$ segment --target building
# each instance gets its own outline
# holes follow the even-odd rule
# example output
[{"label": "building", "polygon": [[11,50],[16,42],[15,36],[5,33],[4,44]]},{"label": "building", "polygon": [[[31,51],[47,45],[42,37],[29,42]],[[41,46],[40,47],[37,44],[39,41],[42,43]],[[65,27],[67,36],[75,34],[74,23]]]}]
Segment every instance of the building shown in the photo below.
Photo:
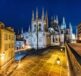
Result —
[{"label": "building", "polygon": [[0,72],[5,72],[10,65],[14,60],[14,48],[15,40],[14,37],[15,39],[15,34],[14,30],[10,27],[5,27],[5,24],[1,22],[0,23],[0,57],[1,55],[0,60]]},{"label": "building", "polygon": [[28,42],[29,38],[28,40],[27,35],[28,35],[26,31],[24,34],[22,30],[23,30],[22,28],[21,33],[22,34],[17,33],[19,34],[16,34],[16,38],[15,47],[15,52],[22,51],[29,49],[31,49],[31,47],[29,43]]},{"label": "building", "polygon": [[21,36],[26,40],[26,44],[27,42],[31,47],[36,49],[39,48],[40,49],[41,48],[45,48],[49,46],[57,46],[64,45],[65,42],[72,42],[72,34],[73,34],[71,22],[69,25],[69,28],[67,28],[67,26],[64,16],[61,23],[60,22],[58,18],[58,16],[54,17],[51,21],[51,26],[49,29],[48,24],[48,15],[46,11],[46,15],[43,8],[42,11],[42,15],[40,18],[38,15],[38,9],[36,9],[36,15],[35,15],[33,10],[32,15],[31,26],[29,26],[29,28],[28,32],[23,32],[21,29]]},{"label": "building", "polygon": [[77,41],[80,42],[81,42],[81,22],[77,27]]},{"label": "building", "polygon": [[20,39],[16,39],[16,46],[15,44],[16,50],[23,49],[25,46],[25,40],[22,38],[18,38]]},{"label": "building", "polygon": [[76,39],[74,35],[76,34],[73,34],[73,31],[71,23],[69,23],[69,27],[67,29],[67,25],[64,17],[63,18],[61,24],[58,18],[58,16],[57,16],[53,18],[52,16],[51,23],[51,27],[49,28],[51,35],[51,45],[54,46],[58,46],[62,45],[60,46],[64,45],[65,42],[73,43],[76,42]]},{"label": "building", "polygon": [[58,16],[57,16],[51,19],[51,28],[49,29],[51,34],[51,46],[60,46],[60,30],[59,25]]},{"label": "building", "polygon": [[26,41],[31,47],[36,49],[39,48],[39,49],[44,48],[50,46],[51,42],[50,44],[51,41],[50,34],[48,31],[48,16],[47,11],[45,15],[44,10],[43,8],[42,10],[42,14],[41,18],[39,18],[38,13],[38,9],[36,9],[36,18],[33,10],[32,15],[31,26],[29,27],[29,31],[28,32],[24,32],[22,35]]},{"label": "building", "polygon": [[66,30],[66,42],[70,43],[68,42],[72,41],[70,39],[70,29],[68,27]]}]

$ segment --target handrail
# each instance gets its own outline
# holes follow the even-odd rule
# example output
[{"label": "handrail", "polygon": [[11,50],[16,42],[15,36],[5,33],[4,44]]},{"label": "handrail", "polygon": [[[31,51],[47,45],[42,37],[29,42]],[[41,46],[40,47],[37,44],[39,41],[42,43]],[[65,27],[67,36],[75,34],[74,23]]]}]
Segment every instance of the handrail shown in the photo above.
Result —
[{"label": "handrail", "polygon": [[76,75],[74,76],[81,76],[81,66],[76,59],[76,58],[67,44],[66,45],[67,50],[70,60],[71,61],[73,70]]}]

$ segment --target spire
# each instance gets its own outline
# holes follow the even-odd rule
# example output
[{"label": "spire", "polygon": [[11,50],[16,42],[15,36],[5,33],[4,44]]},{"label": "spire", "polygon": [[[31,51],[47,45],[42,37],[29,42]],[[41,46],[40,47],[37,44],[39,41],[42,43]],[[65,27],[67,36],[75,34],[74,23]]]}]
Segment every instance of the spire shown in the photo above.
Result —
[{"label": "spire", "polygon": [[36,8],[36,19],[38,19],[38,8]]},{"label": "spire", "polygon": [[72,41],[72,35],[73,35],[72,31],[72,27],[71,23],[69,23],[70,33],[70,38]]},{"label": "spire", "polygon": [[21,34],[23,34],[23,27],[21,30]]},{"label": "spire", "polygon": [[32,22],[34,19],[34,11],[32,11]]},{"label": "spire", "polygon": [[46,10],[46,15],[45,19],[48,20],[48,14]]},{"label": "spire", "polygon": [[55,21],[55,17],[54,15],[54,19]]},{"label": "spire", "polygon": [[30,25],[28,31],[29,33],[31,30]]},{"label": "spire", "polygon": [[48,27],[48,14],[46,10],[46,14],[45,21],[46,19],[47,29]]},{"label": "spire", "polygon": [[58,24],[58,16],[56,16],[56,21]]},{"label": "spire", "polygon": [[19,28],[18,30],[18,35],[19,33]]},{"label": "spire", "polygon": [[70,22],[69,24],[70,31],[71,35],[73,30],[72,29],[72,26]]},{"label": "spire", "polygon": [[63,22],[64,28],[66,28],[66,24],[64,16],[63,18]]},{"label": "spire", "polygon": [[51,20],[53,20],[53,16],[51,16]]},{"label": "spire", "polygon": [[58,16],[54,16],[54,22],[58,24]]},{"label": "spire", "polygon": [[44,8],[42,8],[42,20],[44,20]]},{"label": "spire", "polygon": [[66,29],[66,25],[65,18],[63,16],[62,26],[61,24],[61,29]]}]

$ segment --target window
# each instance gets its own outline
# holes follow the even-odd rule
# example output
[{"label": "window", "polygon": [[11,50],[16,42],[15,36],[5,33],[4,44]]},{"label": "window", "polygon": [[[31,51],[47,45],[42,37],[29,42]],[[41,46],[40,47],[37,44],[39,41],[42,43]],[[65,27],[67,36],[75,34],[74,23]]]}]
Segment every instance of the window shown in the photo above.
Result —
[{"label": "window", "polygon": [[62,29],[61,34],[63,34],[64,33]]},{"label": "window", "polygon": [[55,42],[54,36],[53,38],[53,42]]},{"label": "window", "polygon": [[36,30],[36,25],[34,25],[34,33]]},{"label": "window", "polygon": [[39,24],[39,31],[41,31],[41,24]]},{"label": "window", "polygon": [[7,34],[4,34],[4,39],[7,40],[8,40]]},{"label": "window", "polygon": [[9,39],[11,39],[11,35],[9,35]]},{"label": "window", "polygon": [[12,34],[12,40],[14,40],[14,36]]},{"label": "window", "polygon": [[57,37],[56,40],[57,41],[58,41]]},{"label": "window", "polygon": [[7,44],[5,44],[5,51],[8,50]]}]

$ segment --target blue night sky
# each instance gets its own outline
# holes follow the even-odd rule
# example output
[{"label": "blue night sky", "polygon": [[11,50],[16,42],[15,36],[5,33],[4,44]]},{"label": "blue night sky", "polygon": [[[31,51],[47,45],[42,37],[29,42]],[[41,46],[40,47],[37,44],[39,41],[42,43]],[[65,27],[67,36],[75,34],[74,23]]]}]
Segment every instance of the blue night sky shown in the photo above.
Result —
[{"label": "blue night sky", "polygon": [[32,10],[35,10],[37,6],[39,10],[39,14],[41,17],[41,12],[42,8],[46,8],[44,9],[48,11],[49,18],[50,20],[51,16],[58,15],[60,20],[61,18],[62,20],[63,15],[66,19],[67,25],[70,21],[72,23],[74,31],[75,33],[75,30],[76,26],[80,23],[81,19],[81,0],[0,0],[0,21],[3,21],[7,26],[11,26],[15,28],[16,32],[19,28],[19,31],[23,26],[24,30],[27,30],[29,25],[31,24],[31,20]]}]

